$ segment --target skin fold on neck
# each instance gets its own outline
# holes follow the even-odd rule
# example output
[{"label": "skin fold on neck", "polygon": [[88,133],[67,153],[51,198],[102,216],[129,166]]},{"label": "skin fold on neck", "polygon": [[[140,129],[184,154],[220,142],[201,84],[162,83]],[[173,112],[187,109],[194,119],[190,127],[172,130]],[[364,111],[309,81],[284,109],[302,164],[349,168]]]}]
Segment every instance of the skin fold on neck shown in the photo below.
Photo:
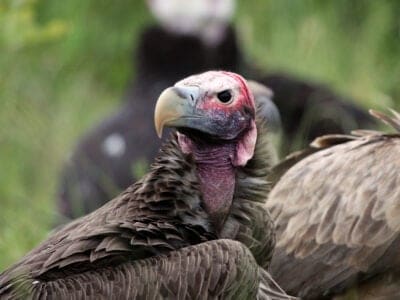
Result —
[{"label": "skin fold on neck", "polygon": [[235,187],[235,168],[232,164],[232,160],[235,154],[236,145],[232,141],[224,144],[193,144],[192,153],[195,159],[197,167],[201,190],[203,195],[204,208],[210,216],[212,222],[217,232],[221,230],[231,206]]}]

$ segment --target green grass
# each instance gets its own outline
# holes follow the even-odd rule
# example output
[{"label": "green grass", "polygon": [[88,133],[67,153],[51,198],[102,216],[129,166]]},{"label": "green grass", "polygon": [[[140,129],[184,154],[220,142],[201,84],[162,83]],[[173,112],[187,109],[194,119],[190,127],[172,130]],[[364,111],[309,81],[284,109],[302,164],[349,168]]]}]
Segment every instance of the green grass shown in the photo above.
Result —
[{"label": "green grass", "polygon": [[[133,75],[131,57],[140,29],[153,20],[141,1],[100,1],[2,0],[0,4],[0,262],[0,270],[14,262],[46,236],[55,217],[54,202],[59,172],[77,138],[116,107],[120,101],[128,78]],[[400,95],[400,5],[398,1],[323,1],[311,0],[249,1],[240,1],[235,21],[249,60],[269,70],[282,70],[310,79],[326,83],[341,93],[354,97],[363,105],[369,107],[391,106],[399,109]]]}]

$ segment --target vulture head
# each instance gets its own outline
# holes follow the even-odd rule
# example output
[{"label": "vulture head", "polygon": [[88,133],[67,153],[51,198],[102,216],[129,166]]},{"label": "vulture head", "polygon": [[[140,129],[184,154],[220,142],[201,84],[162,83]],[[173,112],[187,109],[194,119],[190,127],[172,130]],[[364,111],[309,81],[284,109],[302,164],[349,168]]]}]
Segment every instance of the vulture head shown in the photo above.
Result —
[{"label": "vulture head", "polygon": [[246,80],[237,74],[223,71],[210,71],[197,75],[191,76],[178,82],[173,86],[163,91],[157,102],[155,110],[155,125],[157,133],[160,137],[164,127],[176,128],[178,132],[178,143],[183,153],[193,156],[197,167],[204,207],[217,229],[223,225],[231,206],[235,183],[235,169],[244,166],[253,157],[257,136],[257,130],[255,122],[255,102]]}]

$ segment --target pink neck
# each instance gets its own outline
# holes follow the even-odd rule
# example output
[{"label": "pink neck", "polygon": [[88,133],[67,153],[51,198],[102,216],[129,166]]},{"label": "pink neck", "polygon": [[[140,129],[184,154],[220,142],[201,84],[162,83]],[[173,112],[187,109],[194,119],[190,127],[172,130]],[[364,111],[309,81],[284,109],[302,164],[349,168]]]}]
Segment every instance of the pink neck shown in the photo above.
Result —
[{"label": "pink neck", "polygon": [[198,173],[200,181],[200,186],[203,196],[203,201],[205,208],[211,219],[217,231],[219,231],[222,227],[231,207],[235,184],[235,169],[231,162],[235,153],[236,145],[232,143],[233,144],[211,145],[195,145],[192,150],[197,164]]}]

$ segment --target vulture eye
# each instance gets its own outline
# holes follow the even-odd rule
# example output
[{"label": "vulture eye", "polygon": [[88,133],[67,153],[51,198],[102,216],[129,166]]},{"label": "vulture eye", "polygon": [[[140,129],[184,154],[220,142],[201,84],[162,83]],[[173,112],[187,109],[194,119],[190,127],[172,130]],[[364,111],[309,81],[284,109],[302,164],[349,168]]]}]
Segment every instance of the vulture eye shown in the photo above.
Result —
[{"label": "vulture eye", "polygon": [[217,96],[219,100],[223,103],[227,103],[231,100],[232,96],[231,92],[229,90],[225,90],[223,91],[218,93]]}]

